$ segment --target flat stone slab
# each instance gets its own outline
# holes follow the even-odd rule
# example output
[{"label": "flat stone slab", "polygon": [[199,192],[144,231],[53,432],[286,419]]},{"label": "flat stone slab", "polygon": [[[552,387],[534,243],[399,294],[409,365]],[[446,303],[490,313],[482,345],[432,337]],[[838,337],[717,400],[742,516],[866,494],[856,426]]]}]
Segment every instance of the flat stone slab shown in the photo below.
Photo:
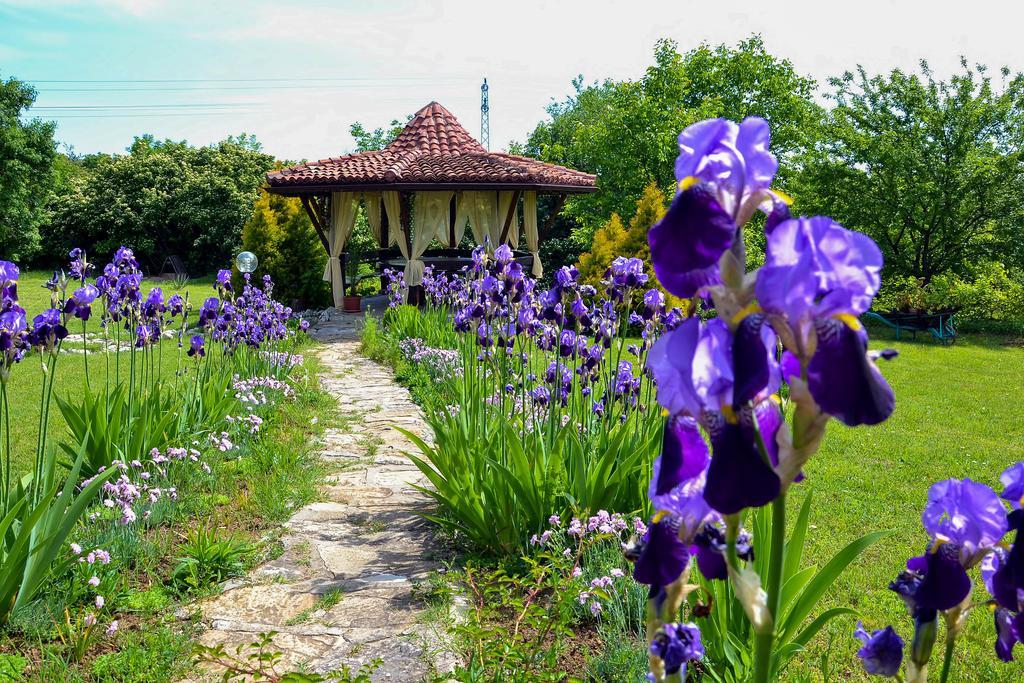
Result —
[{"label": "flat stone slab", "polygon": [[[325,344],[316,352],[323,365],[322,386],[337,399],[343,426],[328,428],[315,448],[335,469],[322,486],[325,499],[299,509],[285,525],[284,554],[254,570],[245,580],[224,585],[224,592],[199,604],[206,630],[200,640],[206,645],[224,644],[230,648],[252,642],[263,632],[277,631],[273,644],[284,654],[278,672],[301,667],[324,674],[346,665],[354,669],[379,657],[384,662],[371,677],[376,682],[415,682],[452,671],[457,660],[443,648],[441,638],[421,622],[421,608],[414,596],[415,584],[440,565],[430,526],[419,513],[430,510],[431,499],[413,487],[430,483],[402,453],[417,449],[396,425],[432,444],[433,436],[420,410],[387,369],[359,355],[358,327],[362,320],[325,312],[311,333]],[[219,673],[211,668],[200,673],[198,680],[216,680]],[[332,603],[327,609],[319,607],[328,594]]]}]

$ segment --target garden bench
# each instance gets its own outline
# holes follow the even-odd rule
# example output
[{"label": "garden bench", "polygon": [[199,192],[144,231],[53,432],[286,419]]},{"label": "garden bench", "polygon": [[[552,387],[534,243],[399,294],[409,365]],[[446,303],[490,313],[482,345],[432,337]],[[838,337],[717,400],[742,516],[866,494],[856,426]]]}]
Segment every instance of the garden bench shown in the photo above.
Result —
[{"label": "garden bench", "polygon": [[902,332],[910,332],[915,340],[917,332],[928,332],[938,341],[943,344],[951,344],[955,340],[956,334],[955,320],[953,313],[929,313],[925,314],[913,313],[880,313],[873,311],[869,311],[864,314],[865,318],[877,321],[894,330],[896,339],[900,341]]}]

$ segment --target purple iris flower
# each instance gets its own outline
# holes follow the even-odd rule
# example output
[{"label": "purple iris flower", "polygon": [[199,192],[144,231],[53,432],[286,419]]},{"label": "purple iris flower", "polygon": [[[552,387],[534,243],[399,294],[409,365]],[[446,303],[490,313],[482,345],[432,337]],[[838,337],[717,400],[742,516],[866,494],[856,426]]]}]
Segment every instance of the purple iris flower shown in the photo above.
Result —
[{"label": "purple iris flower", "polygon": [[571,330],[563,330],[559,338],[559,355],[564,358],[574,355],[576,349],[577,335]]},{"label": "purple iris flower", "polygon": [[685,669],[687,662],[701,659],[705,653],[701,641],[701,634],[699,629],[694,623],[670,623],[664,625],[656,634],[650,648],[650,653],[662,661],[666,674],[674,675],[681,672],[679,680],[686,680]]},{"label": "purple iris flower", "polygon": [[16,285],[20,275],[20,271],[17,265],[8,261],[0,260],[0,308],[2,308],[2,304],[9,300],[13,300],[17,298],[16,291]]},{"label": "purple iris flower", "polygon": [[220,302],[216,297],[209,297],[203,304],[200,310],[199,319],[199,327],[207,327],[213,324],[217,318]]},{"label": "purple iris flower", "polygon": [[167,300],[166,307],[167,312],[173,317],[183,314],[184,308],[184,300],[179,294],[174,294]]},{"label": "purple iris flower", "polygon": [[864,644],[856,654],[860,658],[866,672],[870,675],[877,675],[887,677],[894,677],[898,675],[903,659],[904,642],[891,626],[869,633],[865,630],[859,621],[854,635]]},{"label": "purple iris flower", "polygon": [[921,623],[933,621],[937,612],[949,610],[962,603],[971,590],[971,581],[959,558],[959,549],[950,544],[930,545],[924,556],[911,558],[907,563],[907,568],[888,587],[902,597],[911,615]]},{"label": "purple iris flower", "polygon": [[149,293],[142,307],[143,315],[149,318],[156,318],[162,313],[166,311],[162,289],[159,287],[154,287]]},{"label": "purple iris flower", "polygon": [[303,333],[309,330],[310,324],[308,320],[304,319],[300,319],[299,324],[299,328]]},{"label": "purple iris flower", "polygon": [[980,562],[983,556],[1001,542],[1007,531],[1007,516],[1001,500],[990,487],[967,479],[950,479],[933,484],[929,489],[928,500],[922,514],[922,524],[934,541],[951,544],[959,549],[961,563],[967,570]]},{"label": "purple iris flower", "polygon": [[138,263],[134,256],[133,250],[122,245],[115,253],[113,261],[114,265],[120,268],[130,267],[134,269],[138,269]]},{"label": "purple iris flower", "polygon": [[679,136],[680,153],[675,165],[679,191],[665,216],[651,229],[648,235],[654,269],[659,281],[671,293],[684,298],[691,297],[706,287],[720,283],[718,264],[721,255],[732,246],[737,227],[746,223],[758,207],[776,198],[769,189],[779,164],[768,150],[770,133],[767,121],[751,116],[739,124],[723,119],[710,119],[689,126]]},{"label": "purple iris flower", "polygon": [[1000,481],[1003,485],[1004,489],[1000,497],[1010,502],[1011,507],[1015,509],[1021,508],[1024,503],[1024,462],[1017,462],[1004,470],[1000,476]]},{"label": "purple iris flower", "polygon": [[781,420],[778,407],[765,399],[779,388],[780,377],[774,357],[775,337],[767,326],[734,336],[723,321],[715,318],[703,324],[699,319],[689,318],[673,331],[662,336],[651,348],[647,363],[657,383],[658,402],[673,415],[687,415],[698,421],[709,435],[713,454],[709,468],[704,496],[713,509],[723,514],[733,514],[747,507],[758,507],[776,499],[781,489],[781,482],[771,465],[763,460],[758,447],[758,434],[766,448],[773,449]]},{"label": "purple iris flower", "polygon": [[895,406],[894,394],[867,351],[867,336],[856,317],[868,310],[879,287],[882,256],[876,244],[865,235],[844,229],[828,217],[820,217],[785,220],[768,237],[765,264],[758,273],[756,291],[759,303],[781,334],[785,344],[806,366],[809,392],[822,410],[850,426],[879,423],[889,417]]},{"label": "purple iris flower", "polygon": [[85,252],[80,248],[74,248],[69,253],[70,262],[69,271],[71,277],[79,280],[84,283],[93,266],[87,262]]},{"label": "purple iris flower", "polygon": [[[694,539],[690,552],[696,555],[698,569],[707,580],[725,580],[728,576],[728,571],[725,555],[727,545],[724,531],[719,524],[706,524],[701,531]],[[753,560],[754,554],[752,543],[752,538],[749,532],[741,530],[738,535],[736,543],[736,550],[739,558],[748,562]]]},{"label": "purple iris flower", "polygon": [[67,336],[68,332],[61,322],[61,311],[55,308],[51,308],[42,312],[33,319],[33,326],[28,336],[30,344],[38,349],[52,351],[58,342],[62,340]]},{"label": "purple iris flower", "polygon": [[513,258],[513,253],[510,247],[506,244],[502,244],[494,250],[494,257],[498,264],[505,265],[511,262]]},{"label": "purple iris flower", "polygon": [[76,317],[84,321],[88,320],[91,314],[91,305],[99,295],[99,289],[90,283],[74,291],[72,295],[65,304],[65,313]]},{"label": "purple iris flower", "polygon": [[227,269],[222,269],[218,271],[216,278],[217,287],[230,292],[232,289],[231,281],[232,277],[231,271]]},{"label": "purple iris flower", "polygon": [[196,356],[201,357],[205,356],[205,338],[201,335],[193,335],[190,340],[190,347],[186,354],[190,357],[194,357]]},{"label": "purple iris flower", "polygon": [[29,341],[26,337],[27,329],[27,321],[25,311],[15,301],[8,301],[4,303],[5,308],[0,313],[0,380],[6,380],[12,365],[21,361],[29,345]]}]

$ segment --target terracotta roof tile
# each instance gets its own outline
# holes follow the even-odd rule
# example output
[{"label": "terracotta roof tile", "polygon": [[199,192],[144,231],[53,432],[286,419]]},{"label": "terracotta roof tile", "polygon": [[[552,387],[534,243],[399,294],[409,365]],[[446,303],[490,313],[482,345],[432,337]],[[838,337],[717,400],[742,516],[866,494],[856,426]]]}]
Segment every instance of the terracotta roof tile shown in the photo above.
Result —
[{"label": "terracotta roof tile", "polygon": [[358,153],[301,164],[267,174],[268,184],[273,188],[284,189],[322,185],[414,183],[461,184],[509,184],[595,187],[594,175],[520,156],[487,151],[461,126],[453,114],[435,101],[417,112],[396,139],[383,150]]}]

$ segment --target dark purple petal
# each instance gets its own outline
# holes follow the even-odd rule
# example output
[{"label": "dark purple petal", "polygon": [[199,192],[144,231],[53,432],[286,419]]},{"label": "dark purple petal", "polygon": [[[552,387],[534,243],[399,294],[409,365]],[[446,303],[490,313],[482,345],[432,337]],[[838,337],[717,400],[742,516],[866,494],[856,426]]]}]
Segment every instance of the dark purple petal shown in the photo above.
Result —
[{"label": "dark purple petal", "polygon": [[[763,460],[758,449],[751,429],[717,416],[709,426],[713,455],[708,473],[704,496],[709,505],[721,514],[733,514],[749,507],[759,507],[773,501],[779,494],[781,486],[779,478],[769,463]],[[775,436],[764,434],[765,441]]]},{"label": "dark purple petal", "polygon": [[867,352],[867,337],[863,330],[854,330],[837,319],[823,319],[816,324],[817,348],[808,365],[808,387],[814,399],[822,410],[849,426],[878,424],[888,418],[896,406],[894,393]]},{"label": "dark purple petal", "polygon": [[735,331],[732,349],[734,382],[733,397],[735,406],[742,406],[753,400],[766,389],[769,394],[779,389],[779,371],[775,358],[775,336],[769,327],[764,324],[765,318],[764,314],[753,314],[744,318]]},{"label": "dark purple petal", "polygon": [[788,204],[782,201],[775,199],[772,203],[772,207],[766,219],[765,226],[766,235],[770,235],[778,225],[790,219],[791,217]]},{"label": "dark purple petal", "polygon": [[646,541],[634,568],[633,577],[637,582],[655,587],[662,587],[673,583],[679,578],[689,561],[688,548],[679,539],[677,526],[671,522],[671,518],[667,518],[651,525],[648,530]]},{"label": "dark purple petal", "polygon": [[926,570],[914,596],[918,610],[944,611],[959,605],[967,596],[971,588],[971,580],[959,559],[959,548],[952,544],[941,544],[936,548],[930,549],[925,556]]},{"label": "dark purple petal", "polygon": [[664,288],[674,295],[684,298],[691,297],[704,287],[719,283],[718,262],[722,254],[731,246],[736,228],[733,219],[720,205],[712,192],[705,187],[698,185],[678,194],[664,217],[649,230],[648,237],[655,274]]},{"label": "dark purple petal", "polygon": [[1019,641],[1019,637],[1015,622],[1014,614],[1007,609],[1001,607],[994,610],[994,621],[996,634],[995,649],[998,658],[1004,662],[1013,661],[1013,648]]}]

